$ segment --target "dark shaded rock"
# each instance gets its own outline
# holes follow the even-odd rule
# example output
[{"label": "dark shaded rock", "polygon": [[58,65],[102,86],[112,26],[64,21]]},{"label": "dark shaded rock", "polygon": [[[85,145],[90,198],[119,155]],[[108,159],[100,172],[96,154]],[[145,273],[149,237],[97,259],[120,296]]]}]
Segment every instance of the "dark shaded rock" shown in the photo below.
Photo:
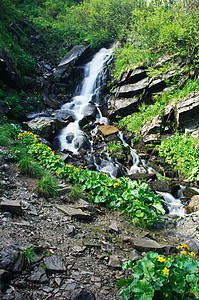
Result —
[{"label": "dark shaded rock", "polygon": [[142,80],[143,79],[147,77],[146,69],[144,67],[142,68],[130,69],[130,70],[122,72],[122,73],[117,80],[117,84],[118,86],[131,83],[129,84],[135,83]]},{"label": "dark shaded rock", "polygon": [[199,100],[198,102],[199,97],[199,93],[191,96],[189,96],[189,98],[182,101],[177,104],[176,109],[176,117],[177,127],[183,129],[186,127],[187,128],[197,128],[199,125],[199,117],[198,119],[199,113]]},{"label": "dark shaded rock", "polygon": [[127,98],[132,97],[141,93],[149,86],[148,78],[146,78],[136,83],[122,86],[114,90],[113,93],[114,93],[116,98],[118,97],[123,98]]},{"label": "dark shaded rock", "polygon": [[168,86],[166,84],[164,81],[165,80],[159,79],[154,79],[156,80],[152,80],[148,87],[148,88],[147,92],[150,93],[156,93],[161,91]]},{"label": "dark shaded rock", "polygon": [[66,137],[67,142],[70,143],[71,143],[74,137],[74,134],[73,133],[69,133]]},{"label": "dark shaded rock", "polygon": [[92,292],[88,291],[84,289],[80,290],[75,290],[72,294],[70,298],[72,300],[96,300],[95,294]]},{"label": "dark shaded rock", "polygon": [[124,117],[131,114],[139,111],[138,106],[140,104],[140,100],[139,97],[135,97],[131,98],[113,98],[115,99],[109,98],[108,103],[108,107],[110,107],[110,109],[108,109],[109,119],[110,117],[111,122],[116,120],[116,116],[119,116],[117,115]]},{"label": "dark shaded rock", "polygon": [[85,118],[90,121],[95,121],[97,112],[97,108],[94,104],[90,103],[89,103],[87,107],[84,108],[83,113]]},{"label": "dark shaded rock", "polygon": [[0,204],[0,208],[5,211],[9,212],[14,215],[21,215],[23,211],[19,200],[12,200],[14,201],[4,200],[6,201],[1,201]]},{"label": "dark shaded rock", "polygon": [[8,104],[2,101],[0,101],[0,117],[1,117],[7,114],[9,110]]},{"label": "dark shaded rock", "polygon": [[30,277],[28,277],[28,280],[34,282],[43,283],[47,283],[49,280],[43,268],[39,266],[40,267],[35,267],[33,272],[32,272]]},{"label": "dark shaded rock", "polygon": [[43,95],[43,99],[46,106],[51,108],[54,109],[58,109],[65,103],[59,99],[58,98],[55,94],[53,94],[45,95],[47,94]]},{"label": "dark shaded rock", "polygon": [[169,186],[167,181],[161,181],[157,180],[155,181],[149,182],[149,184],[150,188],[154,191],[167,192],[171,191],[170,190]]},{"label": "dark shaded rock", "polygon": [[184,191],[184,193],[186,197],[191,198],[195,195],[199,195],[199,189],[195,189],[194,187],[186,187]]},{"label": "dark shaded rock", "polygon": [[11,274],[7,271],[3,269],[0,269],[0,291],[4,292],[8,286],[10,282],[11,278]]},{"label": "dark shaded rock", "polygon": [[90,45],[86,44],[84,45],[78,45],[72,48],[64,57],[59,64],[55,70],[54,68],[54,76],[57,77],[57,76],[65,79],[68,78],[71,73],[71,67],[73,67],[79,60],[80,62],[80,58],[83,58],[83,55],[87,55],[90,49]]},{"label": "dark shaded rock", "polygon": [[154,251],[159,253],[162,252],[162,251],[164,247],[159,245],[157,242],[148,238],[143,238],[139,237],[141,238],[134,238],[132,239],[134,244],[135,249],[142,252],[145,251],[145,252],[150,251]]},{"label": "dark shaded rock", "polygon": [[90,149],[90,143],[88,138],[83,134],[81,135],[80,135],[74,139],[74,147],[79,150],[82,149],[86,150]]},{"label": "dark shaded rock", "polygon": [[55,255],[51,255],[53,256],[46,257],[43,259],[44,263],[46,266],[47,270],[52,271],[66,271],[66,267],[64,263],[61,258],[61,257]]},{"label": "dark shaded rock", "polygon": [[4,269],[10,271],[17,272],[21,272],[23,268],[25,260],[24,255],[23,253],[18,250],[15,246],[10,246],[10,245],[2,248],[0,252],[0,269]]},{"label": "dark shaded rock", "polygon": [[1,81],[10,87],[20,91],[23,86],[23,82],[22,79],[17,72],[13,62],[12,60],[5,52],[1,47],[0,50],[0,81]]}]

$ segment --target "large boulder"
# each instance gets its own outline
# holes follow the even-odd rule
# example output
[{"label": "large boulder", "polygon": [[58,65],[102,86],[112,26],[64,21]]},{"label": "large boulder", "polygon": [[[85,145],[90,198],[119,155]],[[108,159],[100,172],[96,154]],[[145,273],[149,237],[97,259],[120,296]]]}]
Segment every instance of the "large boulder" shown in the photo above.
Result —
[{"label": "large boulder", "polygon": [[116,120],[116,116],[119,116],[117,115],[124,117],[131,114],[139,111],[138,106],[140,102],[139,97],[121,98],[114,98],[110,97],[108,101],[108,107],[109,107],[108,111],[109,117],[111,121],[115,121]]},{"label": "large boulder", "polygon": [[191,200],[187,208],[187,212],[190,213],[197,211],[199,211],[199,195],[194,195],[191,199]]},{"label": "large boulder", "polygon": [[119,97],[124,98],[132,97],[141,93],[149,86],[148,78],[145,78],[140,81],[136,83],[132,84],[124,85],[120,87],[115,89],[113,92],[115,95],[115,97]]},{"label": "large boulder", "polygon": [[78,45],[72,48],[64,57],[59,64],[55,70],[54,68],[54,76],[56,77],[60,77],[65,79],[69,77],[71,73],[73,65],[74,66],[79,60],[83,58],[83,56],[87,55],[90,49],[90,45],[87,43],[83,44],[85,45]]},{"label": "large boulder", "polygon": [[198,92],[191,95],[186,99],[183,100],[177,104],[176,109],[176,118],[177,126],[179,129],[190,128],[197,128],[199,125],[199,117],[198,119],[199,113],[199,92]]},{"label": "large boulder", "polygon": [[0,117],[1,117],[7,114],[9,110],[9,108],[7,104],[8,103],[6,103],[2,101],[0,101]]},{"label": "large boulder", "polygon": [[135,83],[147,77],[146,68],[144,67],[140,67],[138,68],[132,69],[122,72],[119,77],[116,83],[118,86],[122,85]]}]

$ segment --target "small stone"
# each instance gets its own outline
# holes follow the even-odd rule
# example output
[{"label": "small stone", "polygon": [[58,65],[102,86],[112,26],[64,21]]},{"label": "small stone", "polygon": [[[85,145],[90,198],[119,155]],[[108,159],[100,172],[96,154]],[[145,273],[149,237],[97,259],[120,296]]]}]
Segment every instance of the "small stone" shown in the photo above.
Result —
[{"label": "small stone", "polygon": [[109,227],[111,230],[116,232],[117,234],[119,231],[119,230],[116,222],[113,222]]},{"label": "small stone", "polygon": [[45,283],[48,282],[48,278],[45,272],[42,267],[38,266],[40,267],[35,267],[34,271],[33,271],[31,276],[27,279],[30,281],[35,282]]},{"label": "small stone", "polygon": [[109,258],[108,266],[113,268],[117,268],[121,269],[122,267],[121,263],[118,257],[113,255],[112,254]]},{"label": "small stone", "polygon": [[62,279],[58,277],[56,279],[55,277],[55,282],[59,287],[61,285]]},{"label": "small stone", "polygon": [[134,244],[135,249],[139,251],[154,251],[159,253],[160,252],[163,250],[164,246],[160,246],[157,242],[153,240],[148,238],[144,238],[138,237],[139,238],[134,238],[132,239]]},{"label": "small stone", "polygon": [[79,246],[74,246],[72,249],[72,251],[76,252],[81,253],[86,249],[86,246],[81,246],[83,247]]},{"label": "small stone", "polygon": [[93,218],[91,213],[89,212],[84,212],[80,209],[75,208],[67,205],[57,205],[56,207],[64,213],[72,218],[77,218],[75,219],[82,220],[91,221]]},{"label": "small stone", "polygon": [[68,230],[67,231],[68,235],[73,236],[75,235],[75,227],[71,225],[68,225]]},{"label": "small stone", "polygon": [[134,249],[129,255],[129,258],[133,259],[132,260],[132,262],[134,262],[142,257],[142,256],[138,251]]},{"label": "small stone", "polygon": [[43,259],[44,263],[45,264],[47,269],[51,271],[66,271],[66,267],[64,263],[60,257],[55,255],[51,255],[53,256],[46,257]]}]

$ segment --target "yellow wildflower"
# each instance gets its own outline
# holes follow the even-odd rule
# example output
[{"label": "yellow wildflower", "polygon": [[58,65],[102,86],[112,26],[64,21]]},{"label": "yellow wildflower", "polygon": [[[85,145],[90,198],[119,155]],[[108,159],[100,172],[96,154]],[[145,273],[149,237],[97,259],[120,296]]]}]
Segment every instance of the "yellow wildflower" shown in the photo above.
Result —
[{"label": "yellow wildflower", "polygon": [[174,284],[177,285],[177,282],[175,280]]},{"label": "yellow wildflower", "polygon": [[163,274],[165,275],[169,275],[169,269],[165,267],[163,270]]},{"label": "yellow wildflower", "polygon": [[190,252],[188,253],[191,257],[195,257],[195,253],[194,252]]},{"label": "yellow wildflower", "polygon": [[157,261],[162,262],[166,261],[165,260],[164,258],[159,256],[157,260]]},{"label": "yellow wildflower", "polygon": [[113,186],[116,187],[114,186],[119,186],[119,185],[118,181],[117,183],[114,183]]},{"label": "yellow wildflower", "polygon": [[187,251],[183,250],[179,252],[183,255],[187,254]]}]

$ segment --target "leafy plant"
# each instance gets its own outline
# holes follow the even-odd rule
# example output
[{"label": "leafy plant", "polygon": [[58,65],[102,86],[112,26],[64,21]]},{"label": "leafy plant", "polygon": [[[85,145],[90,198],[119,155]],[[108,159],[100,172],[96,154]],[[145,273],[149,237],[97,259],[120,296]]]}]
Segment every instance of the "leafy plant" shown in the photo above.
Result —
[{"label": "leafy plant", "polygon": [[159,154],[164,157],[167,164],[171,165],[181,174],[186,178],[193,180],[197,180],[199,177],[199,152],[197,148],[199,141],[188,135],[183,135],[177,132],[173,136],[161,141],[161,145],[158,146]]},{"label": "leafy plant", "polygon": [[133,299],[148,299],[146,300],[155,299],[187,299],[192,298],[199,299],[199,278],[198,274],[199,270],[199,262],[194,259],[195,254],[189,250],[188,246],[182,243],[182,244],[176,248],[181,249],[180,254],[174,257],[173,255],[167,257],[151,251],[143,258],[136,261],[135,265],[132,266],[132,259],[123,264],[123,269],[131,268],[134,276],[126,279],[122,278],[117,282],[117,288],[123,288],[119,294],[124,300]]},{"label": "leafy plant", "polygon": [[113,142],[109,142],[108,145],[108,150],[109,152],[113,152],[115,150],[119,148],[123,148],[123,147],[120,141],[114,142],[116,141],[111,141]]},{"label": "leafy plant", "polygon": [[74,186],[69,194],[69,196],[72,200],[76,200],[82,196],[83,192],[82,188],[78,185],[74,185]]}]

